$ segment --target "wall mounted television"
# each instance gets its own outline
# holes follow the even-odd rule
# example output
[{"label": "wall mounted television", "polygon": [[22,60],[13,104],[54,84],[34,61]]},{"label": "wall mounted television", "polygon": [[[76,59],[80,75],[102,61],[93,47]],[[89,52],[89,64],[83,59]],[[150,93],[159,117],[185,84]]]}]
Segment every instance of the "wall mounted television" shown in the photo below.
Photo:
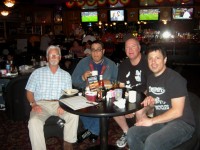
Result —
[{"label": "wall mounted television", "polygon": [[96,11],[83,11],[85,12],[81,12],[81,22],[83,23],[98,22],[98,12]]},{"label": "wall mounted television", "polygon": [[172,8],[172,19],[177,20],[189,20],[193,19],[194,9],[195,8],[189,7],[190,8],[183,7],[185,8],[182,7],[180,8]]},{"label": "wall mounted television", "polygon": [[153,8],[149,9],[139,9],[139,19],[138,17],[139,21],[158,21],[160,16],[160,10],[157,8]]},{"label": "wall mounted television", "polygon": [[126,11],[124,10],[110,10],[109,13],[109,20],[112,22],[117,22],[120,21],[118,22],[122,21],[126,21]]}]

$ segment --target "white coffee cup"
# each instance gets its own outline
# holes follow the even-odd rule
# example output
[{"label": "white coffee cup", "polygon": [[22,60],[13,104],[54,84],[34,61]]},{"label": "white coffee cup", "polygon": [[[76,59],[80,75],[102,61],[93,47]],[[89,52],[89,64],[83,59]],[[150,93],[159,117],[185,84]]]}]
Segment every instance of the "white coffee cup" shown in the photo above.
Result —
[{"label": "white coffee cup", "polygon": [[136,101],[136,91],[130,90],[129,93],[129,102],[131,103],[135,103]]},{"label": "white coffee cup", "polygon": [[98,71],[96,70],[92,70],[94,71],[91,71],[92,76],[97,76],[98,75]]}]

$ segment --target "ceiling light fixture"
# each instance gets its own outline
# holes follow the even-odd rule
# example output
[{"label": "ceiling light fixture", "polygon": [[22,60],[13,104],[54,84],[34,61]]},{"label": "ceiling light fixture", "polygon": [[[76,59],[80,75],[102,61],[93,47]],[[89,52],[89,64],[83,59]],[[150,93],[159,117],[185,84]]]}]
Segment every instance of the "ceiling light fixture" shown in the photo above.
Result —
[{"label": "ceiling light fixture", "polygon": [[4,16],[8,16],[9,12],[10,11],[3,10],[2,12],[1,10],[1,15]]},{"label": "ceiling light fixture", "polygon": [[7,7],[13,7],[15,4],[15,0],[5,0],[4,3]]}]

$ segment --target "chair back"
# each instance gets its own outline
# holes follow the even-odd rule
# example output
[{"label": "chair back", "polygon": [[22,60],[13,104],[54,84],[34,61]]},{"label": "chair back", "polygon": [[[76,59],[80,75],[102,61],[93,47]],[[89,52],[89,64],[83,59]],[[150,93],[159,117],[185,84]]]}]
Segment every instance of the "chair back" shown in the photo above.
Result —
[{"label": "chair back", "polygon": [[8,116],[9,119],[16,121],[24,121],[28,119],[29,118],[30,108],[29,103],[27,103],[26,92],[25,87],[29,77],[29,75],[21,75],[23,76],[19,76],[11,80],[8,84],[5,90],[5,98],[6,112]]},{"label": "chair back", "polygon": [[200,96],[199,98],[196,94],[189,92],[189,95],[191,107],[193,111],[196,125],[195,130],[196,136],[197,134],[198,142],[198,146],[200,143]]},{"label": "chair back", "polygon": [[175,148],[173,149],[176,150],[199,150],[200,146],[200,98],[195,94],[191,92],[189,92],[188,95],[189,95],[190,103],[194,116],[196,125],[194,134],[193,134],[192,138]]},{"label": "chair back", "polygon": [[[7,86],[5,91],[6,111],[9,118],[10,119],[14,121],[26,121],[29,119],[31,108],[27,99],[26,94],[25,86],[26,86],[29,76],[30,75],[23,75],[25,76],[20,76],[13,79],[8,83],[8,86]],[[58,122],[60,118],[56,116],[50,116],[46,121],[44,127],[44,133],[45,139],[49,139],[47,138],[55,136],[62,138],[63,138],[63,128],[58,125]]]}]

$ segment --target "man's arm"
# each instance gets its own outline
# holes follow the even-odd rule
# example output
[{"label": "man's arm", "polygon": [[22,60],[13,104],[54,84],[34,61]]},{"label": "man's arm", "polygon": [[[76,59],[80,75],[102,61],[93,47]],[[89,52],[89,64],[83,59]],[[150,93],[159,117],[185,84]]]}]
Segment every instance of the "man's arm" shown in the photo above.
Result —
[{"label": "man's arm", "polygon": [[185,102],[185,95],[184,97],[174,98],[171,100],[172,106],[173,107],[164,113],[160,115],[153,118],[152,117],[152,122],[153,124],[164,123],[171,121],[178,118],[182,116]]},{"label": "man's arm", "polygon": [[80,88],[85,88],[86,86],[86,81],[87,77],[83,74],[86,72],[82,70],[85,70],[82,68],[86,68],[81,64],[79,63],[81,62],[79,62],[74,70],[72,74],[72,82],[75,87]]},{"label": "man's arm", "polygon": [[42,108],[38,105],[37,104],[34,98],[34,93],[30,91],[27,90],[27,91],[26,95],[28,100],[31,105],[32,109],[32,111],[39,113],[42,112]]},{"label": "man's arm", "polygon": [[27,90],[26,95],[28,100],[31,105],[35,105],[37,103],[35,101],[33,92]]},{"label": "man's arm", "polygon": [[172,106],[173,107],[169,109],[169,110],[162,114],[158,116],[154,117],[150,119],[151,118],[145,118],[141,120],[134,125],[139,126],[150,126],[155,124],[164,123],[171,121],[178,118],[182,116],[185,102],[185,96],[183,97],[175,98],[171,99]]}]

